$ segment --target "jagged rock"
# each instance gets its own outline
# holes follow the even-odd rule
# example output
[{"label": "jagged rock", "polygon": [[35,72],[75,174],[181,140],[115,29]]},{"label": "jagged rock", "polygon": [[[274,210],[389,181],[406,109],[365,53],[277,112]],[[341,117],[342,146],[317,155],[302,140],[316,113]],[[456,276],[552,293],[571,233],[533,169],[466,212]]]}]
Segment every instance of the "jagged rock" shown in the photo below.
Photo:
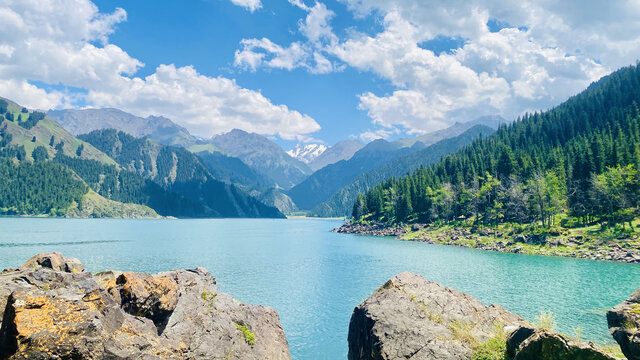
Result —
[{"label": "jagged rock", "polygon": [[600,351],[591,343],[584,343],[570,339],[564,336],[545,329],[534,329],[527,327],[522,327],[511,333],[507,340],[507,354],[515,360],[614,360],[614,358]]},{"label": "jagged rock", "polygon": [[612,335],[619,345],[622,351],[628,360],[640,360],[640,290],[636,290],[630,297],[630,298],[619,304],[607,312],[607,319],[609,328]]},{"label": "jagged rock", "polygon": [[44,253],[36,255],[31,258],[20,267],[21,270],[30,269],[35,269],[39,267],[44,267],[58,271],[74,273],[84,271],[84,267],[78,259],[74,258],[65,258],[60,252],[54,252],[50,253]]},{"label": "jagged rock", "polygon": [[509,326],[514,327],[527,324],[520,316],[511,313],[496,305],[486,306],[471,296],[428,280],[411,273],[402,273],[393,277],[362,303],[355,308],[350,321],[348,337],[349,349],[348,356],[349,360],[372,359],[380,360],[403,359],[418,360],[422,359],[437,360],[446,359],[467,360],[472,358],[472,345],[485,342],[502,331],[502,327]]},{"label": "jagged rock", "polygon": [[214,278],[205,269],[177,270],[153,275],[136,273],[104,272],[94,276],[90,273],[58,270],[53,269],[66,269],[59,253],[35,256],[19,269],[3,272],[0,277],[0,359],[39,359],[62,358],[103,359],[226,359],[290,359],[288,345],[276,311],[271,308],[239,303],[228,295],[219,293]]}]

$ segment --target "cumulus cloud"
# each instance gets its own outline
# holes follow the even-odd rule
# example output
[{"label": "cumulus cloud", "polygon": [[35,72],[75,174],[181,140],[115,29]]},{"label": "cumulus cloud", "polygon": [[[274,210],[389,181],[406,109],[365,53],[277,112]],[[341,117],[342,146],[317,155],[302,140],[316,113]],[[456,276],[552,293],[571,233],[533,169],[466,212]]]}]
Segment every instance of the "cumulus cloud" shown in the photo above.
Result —
[{"label": "cumulus cloud", "polygon": [[[298,28],[308,41],[300,47],[308,54],[300,57],[297,67],[310,70],[319,67],[310,65],[316,56],[322,56],[324,73],[347,66],[372,73],[390,82],[395,89],[389,94],[375,94],[369,91],[359,95],[360,107],[383,132],[400,129],[408,133],[423,133],[445,127],[456,121],[464,121],[486,114],[499,114],[512,119],[526,111],[542,110],[557,104],[607,73],[636,61],[640,48],[640,5],[637,1],[623,0],[604,2],[595,0],[554,2],[545,0],[507,3],[496,0],[393,0],[341,0],[356,18],[371,16],[381,19],[382,30],[373,34],[351,31],[344,37],[337,37],[330,26],[334,13],[319,2],[310,8],[298,0],[289,1],[307,12],[307,16],[299,21]],[[459,48],[437,53],[424,44],[442,38],[463,39]],[[267,61],[259,60],[252,69],[271,66]],[[502,25],[497,29],[489,29],[490,22]],[[372,138],[372,130],[362,136]]]},{"label": "cumulus cloud", "polygon": [[191,66],[177,68],[173,65],[161,65],[156,69],[155,73],[144,78],[124,78],[124,84],[119,88],[119,92],[91,90],[87,97],[92,103],[101,106],[115,106],[143,115],[164,115],[174,119],[181,119],[181,124],[198,134],[211,135],[236,128],[247,129],[253,132],[268,135],[277,135],[286,140],[298,139],[301,135],[319,130],[319,125],[310,117],[289,109],[284,105],[274,105],[260,93],[240,87],[235,81],[222,77],[213,78],[201,75]]},{"label": "cumulus cloud", "polygon": [[333,45],[339,40],[333,32],[330,21],[336,14],[327,8],[325,4],[317,2],[311,8],[299,0],[289,0],[290,3],[307,12],[305,19],[298,22],[298,28],[301,34],[306,38],[305,42],[293,42],[287,47],[276,44],[267,38],[257,39],[243,39],[240,44],[242,49],[235,51],[234,65],[247,70],[254,71],[261,67],[291,70],[298,68],[302,68],[312,73],[323,74],[332,72],[341,68],[335,66],[323,53],[326,47]]},{"label": "cumulus cloud", "polygon": [[232,3],[239,6],[243,7],[252,12],[263,7],[262,6],[261,0],[231,0]]},{"label": "cumulus cloud", "polygon": [[398,131],[394,129],[393,130],[385,129],[378,129],[376,130],[369,130],[365,131],[358,136],[357,138],[358,138],[364,142],[368,142],[373,141],[379,139],[386,139],[390,137],[391,135],[399,133],[398,132]]},{"label": "cumulus cloud", "polygon": [[[117,24],[126,20],[126,12],[120,8],[109,14],[100,13],[97,7],[88,0],[5,0],[0,6],[0,73],[0,94],[32,108],[43,109],[72,106],[79,98],[87,105],[116,107],[140,115],[167,115],[197,135],[208,136],[236,128],[267,135],[277,135],[285,139],[303,138],[321,128],[315,120],[283,105],[275,105],[259,92],[243,88],[233,80],[222,77],[210,77],[200,74],[190,66],[177,68],[173,65],[161,65],[150,75],[144,78],[135,76],[144,63],[132,57],[119,47],[108,42],[109,35],[113,33]],[[295,49],[284,51],[280,59],[272,59],[274,66],[293,67],[286,62],[295,62]],[[48,91],[35,85],[41,83],[81,89],[80,93],[64,91]],[[245,2],[249,6],[258,6],[259,2]]]}]

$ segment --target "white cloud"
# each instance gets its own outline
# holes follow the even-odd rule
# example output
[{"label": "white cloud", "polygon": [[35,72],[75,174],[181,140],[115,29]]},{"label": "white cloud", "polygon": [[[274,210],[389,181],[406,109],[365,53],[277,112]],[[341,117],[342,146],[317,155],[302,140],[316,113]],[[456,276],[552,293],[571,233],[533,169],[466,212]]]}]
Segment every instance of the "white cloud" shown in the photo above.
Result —
[{"label": "white cloud", "polygon": [[358,136],[363,142],[370,142],[379,139],[386,139],[390,137],[392,135],[398,133],[396,130],[378,129],[376,130],[368,130],[362,133]]},{"label": "white cloud", "polygon": [[[233,80],[222,77],[210,77],[200,74],[190,66],[177,68],[173,65],[160,65],[153,74],[143,78],[134,76],[144,64],[131,56],[118,46],[108,43],[108,36],[114,32],[116,24],[126,20],[126,12],[120,8],[109,14],[100,13],[97,7],[88,0],[6,0],[0,4],[0,66],[0,94],[27,106],[40,109],[71,106],[80,98],[90,106],[103,106],[116,107],[140,115],[167,115],[197,135],[206,136],[236,128],[267,135],[278,135],[285,139],[304,138],[321,128],[314,119],[282,105],[275,105],[259,92],[243,88]],[[271,59],[272,65],[291,68],[295,62],[296,49],[287,50],[277,59]],[[82,92],[48,91],[37,87],[33,82],[79,88]]]},{"label": "white cloud", "polygon": [[325,4],[317,2],[313,7],[307,10],[308,14],[304,21],[299,21],[299,28],[301,33],[312,42],[318,44],[323,40],[332,43],[338,40],[337,38],[333,33],[332,27],[330,25],[330,21],[335,15],[335,13],[327,8]]},{"label": "white cloud", "polygon": [[297,139],[305,134],[319,130],[320,126],[310,117],[289,109],[284,105],[273,105],[268,99],[258,92],[242,88],[233,80],[222,77],[212,78],[198,74],[194,68],[189,66],[177,68],[173,65],[161,65],[156,69],[155,73],[145,78],[124,79],[124,83],[117,93],[113,92],[90,91],[87,98],[96,106],[115,106],[144,116],[151,115],[164,115],[176,120],[180,119],[181,124],[197,134],[207,136],[237,128],[266,135],[277,135],[284,139],[290,140]]},{"label": "white cloud", "polygon": [[234,65],[246,70],[255,71],[260,67],[292,70],[298,68],[302,68],[312,73],[322,74],[331,72],[339,69],[322,53],[326,46],[335,44],[338,40],[330,24],[331,19],[335,16],[334,12],[328,9],[325,4],[317,2],[313,7],[309,7],[299,0],[288,0],[291,4],[296,6],[308,13],[305,19],[298,22],[299,31],[307,40],[303,42],[293,42],[287,47],[276,44],[267,38],[257,39],[243,39],[240,44],[242,49],[235,52]]},{"label": "white cloud", "polygon": [[[489,114],[500,114],[510,119],[525,112],[544,109],[557,104],[607,73],[636,61],[640,49],[640,3],[632,0],[605,1],[589,0],[556,1],[546,0],[515,2],[492,0],[342,0],[357,18],[372,16],[381,18],[383,30],[375,34],[367,34],[350,31],[346,37],[338,38],[330,25],[335,14],[320,2],[311,8],[298,0],[289,1],[307,12],[307,16],[299,21],[299,30],[308,40],[300,46],[307,54],[299,58],[296,68],[304,68],[311,72],[326,73],[348,66],[373,73],[391,83],[394,88],[391,94],[375,94],[371,92],[360,94],[359,108],[367,113],[374,124],[384,129],[401,129],[409,133],[421,133],[439,129],[455,122]],[[436,53],[423,47],[423,43],[439,37],[464,39],[462,47],[448,52]],[[504,24],[500,31],[492,33],[487,25],[490,20]],[[268,61],[257,59],[251,69],[271,66]],[[270,51],[263,48],[264,57]]]},{"label": "white cloud", "polygon": [[243,7],[252,12],[263,7],[262,6],[261,0],[231,0],[232,3],[239,6]]},{"label": "white cloud", "polygon": [[308,56],[306,51],[300,43],[296,42],[292,43],[289,47],[285,48],[272,42],[271,40],[264,38],[262,39],[243,39],[241,43],[243,49],[236,51],[235,56],[234,65],[240,67],[254,71],[262,65],[270,67],[290,70],[305,65],[306,56]]}]

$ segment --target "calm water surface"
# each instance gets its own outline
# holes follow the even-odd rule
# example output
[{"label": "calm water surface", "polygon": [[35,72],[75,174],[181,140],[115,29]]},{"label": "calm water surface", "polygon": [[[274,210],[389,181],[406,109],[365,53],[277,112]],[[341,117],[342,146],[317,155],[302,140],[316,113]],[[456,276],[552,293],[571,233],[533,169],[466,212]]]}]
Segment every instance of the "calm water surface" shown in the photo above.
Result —
[{"label": "calm water surface", "polygon": [[533,321],[541,311],[552,311],[561,331],[572,335],[578,326],[584,330],[583,338],[601,343],[613,343],[606,327],[605,311],[626,298],[640,286],[640,266],[596,261],[496,253],[366,236],[337,234],[328,232],[342,222],[329,220],[260,220],[238,219],[194,220],[131,220],[0,218],[0,268],[17,267],[34,254],[46,251],[60,251],[66,256],[78,257],[91,272],[109,269],[155,272],[178,268],[206,267],[216,278],[220,289],[244,302],[273,306],[279,311],[294,359],[346,359],[348,325],[352,309],[394,274],[410,271],[473,295],[486,304],[496,303]]}]

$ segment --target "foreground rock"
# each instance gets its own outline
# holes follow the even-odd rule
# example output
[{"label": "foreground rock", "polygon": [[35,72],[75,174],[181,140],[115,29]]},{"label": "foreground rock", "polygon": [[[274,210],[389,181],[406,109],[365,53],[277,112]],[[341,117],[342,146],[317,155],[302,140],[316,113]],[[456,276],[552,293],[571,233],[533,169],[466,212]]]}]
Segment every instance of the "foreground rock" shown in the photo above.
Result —
[{"label": "foreground rock", "polygon": [[177,270],[152,275],[136,273],[107,272],[94,275],[84,271],[79,261],[62,257],[59,253],[36,255],[17,270],[5,270],[0,276],[0,359],[47,359],[51,358],[116,359],[290,359],[288,345],[276,311],[267,307],[242,304],[225,294],[219,293],[214,279],[205,269]]},{"label": "foreground rock", "polygon": [[584,343],[570,339],[565,336],[543,329],[536,329],[529,327],[521,327],[510,334],[506,341],[507,345],[507,355],[514,360],[614,360],[615,358],[601,352],[591,343]]},{"label": "foreground rock", "polygon": [[637,290],[625,301],[619,304],[612,309],[608,311],[607,316],[608,325],[611,333],[620,346],[621,350],[628,360],[640,360],[640,290]]},{"label": "foreground rock", "polygon": [[393,277],[361,304],[356,307],[351,318],[348,335],[349,349],[348,357],[350,360],[363,359],[389,360],[393,359],[430,360],[450,359],[463,360],[472,358],[474,346],[485,342],[503,332],[504,327],[513,328],[527,323],[519,316],[511,313],[496,305],[486,306],[474,298],[461,292],[424,279],[421,276],[409,273],[402,273]]}]

